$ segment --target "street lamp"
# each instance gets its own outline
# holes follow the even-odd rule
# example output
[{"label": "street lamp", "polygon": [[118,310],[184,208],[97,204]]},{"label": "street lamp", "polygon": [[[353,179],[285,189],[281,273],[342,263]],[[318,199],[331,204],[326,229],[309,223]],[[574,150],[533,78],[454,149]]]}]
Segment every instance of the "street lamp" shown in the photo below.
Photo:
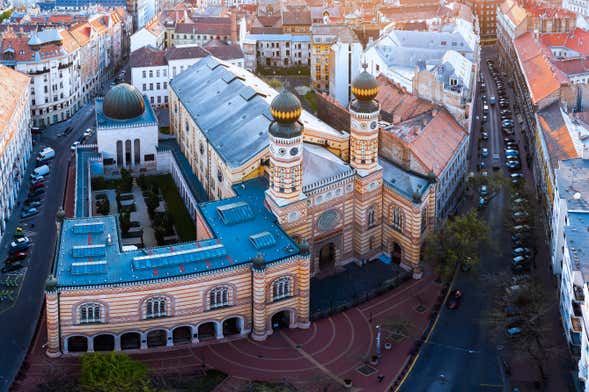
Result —
[{"label": "street lamp", "polygon": [[377,324],[376,327],[377,334],[376,335],[376,354],[379,359],[381,356],[381,328],[380,324]]}]

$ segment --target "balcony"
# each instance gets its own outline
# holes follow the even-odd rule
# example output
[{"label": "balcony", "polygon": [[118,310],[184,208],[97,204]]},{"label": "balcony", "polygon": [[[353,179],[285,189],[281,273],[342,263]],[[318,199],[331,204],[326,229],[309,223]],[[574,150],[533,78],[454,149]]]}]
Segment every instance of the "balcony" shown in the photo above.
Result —
[{"label": "balcony", "polygon": [[575,301],[582,302],[584,302],[584,297],[583,288],[576,285],[573,285],[573,290]]},{"label": "balcony", "polygon": [[578,317],[571,315],[571,329],[573,332],[578,333],[580,334],[582,331],[582,322],[580,317]]},{"label": "balcony", "polygon": [[581,305],[578,303],[574,301],[571,301],[571,304],[574,316],[577,317],[581,318],[582,316],[582,312]]}]

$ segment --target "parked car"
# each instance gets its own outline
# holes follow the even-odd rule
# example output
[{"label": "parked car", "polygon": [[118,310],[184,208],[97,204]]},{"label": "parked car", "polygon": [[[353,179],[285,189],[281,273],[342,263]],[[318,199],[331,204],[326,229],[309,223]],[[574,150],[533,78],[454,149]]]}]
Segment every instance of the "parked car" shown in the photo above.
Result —
[{"label": "parked car", "polygon": [[507,161],[505,164],[506,167],[511,170],[518,170],[522,167],[521,166],[520,162],[516,160],[511,160],[513,161]]},{"label": "parked car", "polygon": [[506,150],[505,151],[505,155],[508,156],[519,156],[519,151],[514,149],[508,149]]},{"label": "parked car", "polygon": [[512,229],[513,232],[515,233],[528,232],[530,231],[530,227],[527,225],[515,225]]},{"label": "parked car", "polygon": [[38,207],[40,207],[42,205],[41,201],[32,201],[29,203],[25,203],[25,208]]},{"label": "parked car", "polygon": [[511,237],[512,241],[522,240],[527,240],[529,236],[528,235],[527,233],[523,232],[514,232]]},{"label": "parked car", "polygon": [[33,207],[26,209],[21,212],[21,218],[28,218],[38,214],[39,212],[39,210],[37,208]]},{"label": "parked car", "polygon": [[514,257],[529,254],[527,255],[531,254],[531,249],[529,248],[524,247],[520,247],[512,250],[512,256]]},{"label": "parked car", "polygon": [[529,214],[525,211],[515,211],[517,212],[513,212],[512,215],[513,218],[525,218],[529,217]]},{"label": "parked car", "polygon": [[457,309],[460,305],[462,297],[462,293],[461,291],[457,289],[458,290],[453,290],[448,297],[447,304],[446,304],[448,309]]},{"label": "parked car", "polygon": [[488,194],[488,190],[486,185],[481,185],[480,190],[480,196],[487,196]]},{"label": "parked car", "polygon": [[484,140],[488,140],[489,138],[489,136],[487,132],[481,132],[481,139]]},{"label": "parked car", "polygon": [[482,148],[481,151],[481,156],[484,158],[488,157],[488,148]]},{"label": "parked car", "polygon": [[12,254],[7,256],[7,257],[5,260],[5,264],[26,259],[27,255],[28,255],[27,252],[19,252]]},{"label": "parked car", "polygon": [[25,204],[27,205],[31,204],[35,202],[39,202],[44,198],[44,194],[42,195],[34,196],[30,196],[25,200]]},{"label": "parked car", "polygon": [[2,273],[12,272],[20,269],[24,267],[24,265],[20,262],[11,262],[13,263],[6,264],[1,270]]},{"label": "parked car", "polygon": [[40,196],[45,194],[45,189],[41,188],[37,188],[39,189],[36,189],[31,192],[30,192],[29,196],[34,197]]},{"label": "parked car", "polygon": [[70,147],[71,152],[72,151],[75,151],[80,144],[80,142],[79,141],[75,141]]},{"label": "parked car", "polygon": [[510,323],[506,328],[506,333],[508,337],[513,337],[520,334],[522,331],[522,324],[520,323]]},{"label": "parked car", "polygon": [[518,264],[512,265],[511,269],[514,274],[525,274],[530,271],[530,267],[529,263],[524,263],[526,264]]},{"label": "parked car", "polygon": [[520,198],[513,199],[512,202],[515,205],[520,205],[527,204],[527,200],[523,198],[519,197]]},{"label": "parked car", "polygon": [[66,128],[63,134],[65,136],[69,135],[73,130],[73,127],[70,126]]},{"label": "parked car", "polygon": [[524,247],[526,245],[526,241],[520,239],[518,240],[512,241],[512,248],[516,249],[517,248]]},{"label": "parked car", "polygon": [[35,168],[32,174],[31,173],[31,178],[34,178],[43,177],[49,174],[50,171],[49,166],[45,165]]},{"label": "parked car", "polygon": [[11,242],[10,245],[9,249],[9,253],[12,254],[22,251],[29,248],[32,244],[28,237],[24,237],[18,238]]},{"label": "parked car", "polygon": [[45,183],[42,181],[38,181],[31,185],[29,189],[31,191],[33,191],[37,189],[43,188],[45,187]]}]

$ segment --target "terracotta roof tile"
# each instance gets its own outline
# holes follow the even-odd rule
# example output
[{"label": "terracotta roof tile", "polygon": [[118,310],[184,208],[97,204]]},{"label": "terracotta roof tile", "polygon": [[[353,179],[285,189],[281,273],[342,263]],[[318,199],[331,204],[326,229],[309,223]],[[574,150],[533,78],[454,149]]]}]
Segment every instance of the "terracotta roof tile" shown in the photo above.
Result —
[{"label": "terracotta roof tile", "polygon": [[380,75],[376,78],[379,84],[379,91],[376,98],[379,102],[381,106],[381,115],[384,121],[395,122],[404,121],[418,115],[422,114],[431,110],[434,106],[429,102],[404,91],[391,82],[384,75]]},{"label": "terracotta roof tile", "polygon": [[142,67],[164,66],[168,63],[165,58],[165,52],[162,50],[156,49],[150,46],[146,46],[131,52],[129,62],[131,68]]},{"label": "terracotta roof tile", "polygon": [[578,157],[571,135],[562,116],[559,102],[555,102],[537,113],[538,121],[547,146],[550,159],[553,167],[558,164],[559,161]]},{"label": "terracotta roof tile", "polygon": [[540,38],[543,44],[544,45],[550,47],[564,47],[577,52],[583,55],[589,55],[589,32],[580,28],[576,28],[572,33],[550,33],[542,34]]},{"label": "terracotta roof tile", "polygon": [[[7,132],[13,113],[16,109],[17,104],[20,97],[27,92],[30,81],[29,77],[21,73],[4,66],[0,66],[0,90],[3,92],[0,95],[0,140],[9,140],[14,136],[9,134],[7,139],[3,133]],[[0,156],[3,149],[3,145],[0,145]]]}]

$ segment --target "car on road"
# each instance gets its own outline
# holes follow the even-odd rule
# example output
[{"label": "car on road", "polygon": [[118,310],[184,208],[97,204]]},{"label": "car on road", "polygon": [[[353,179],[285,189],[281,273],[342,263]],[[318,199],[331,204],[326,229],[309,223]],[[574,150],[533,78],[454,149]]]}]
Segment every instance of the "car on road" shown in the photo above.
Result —
[{"label": "car on road", "polygon": [[25,236],[26,237],[21,237],[16,239],[10,243],[9,251],[10,255],[24,250],[29,248],[32,244],[32,243],[29,238]]},{"label": "car on road", "polygon": [[512,149],[509,149],[505,150],[505,156],[508,157],[519,157],[519,151],[517,150]]},{"label": "car on road", "polygon": [[479,207],[482,208],[484,206],[488,204],[488,199],[485,197],[480,196],[479,199]]},{"label": "car on road", "polygon": [[460,305],[462,298],[462,293],[460,290],[456,289],[456,290],[451,291],[448,297],[447,304],[446,304],[448,309],[457,309]]},{"label": "car on road", "polygon": [[519,197],[512,200],[512,203],[515,205],[520,205],[527,204],[527,200],[523,198]]},{"label": "car on road", "polygon": [[522,255],[516,256],[512,258],[512,265],[521,265],[528,264],[529,262],[530,255],[528,254],[524,254]]},{"label": "car on road", "polygon": [[528,232],[530,231],[530,227],[527,225],[515,225],[514,227],[513,225],[512,231],[515,233],[519,233]]},{"label": "car on road", "polygon": [[93,134],[93,130],[90,128],[86,129],[86,130],[83,135],[84,137],[88,137],[92,135]]},{"label": "car on road", "polygon": [[529,217],[529,214],[525,211],[519,211],[512,213],[512,217],[515,218],[525,218]]},{"label": "car on road", "polygon": [[483,123],[487,122],[488,118],[487,114],[484,114],[482,117],[482,121]]},{"label": "car on road", "polygon": [[13,263],[6,264],[1,270],[2,273],[13,272],[18,270],[24,267],[24,265],[20,262],[11,262]]},{"label": "car on road", "polygon": [[489,154],[488,149],[489,148],[482,148],[481,151],[481,156],[484,158],[488,157]]},{"label": "car on road", "polygon": [[79,141],[75,141],[70,147],[71,152],[72,151],[75,151],[80,144],[80,142]]},{"label": "car on road", "polygon": [[528,264],[517,264],[511,266],[512,272],[515,274],[525,274],[529,272],[530,270],[530,265]]},{"label": "car on road", "polygon": [[63,136],[67,136],[68,135],[73,131],[73,127],[69,126],[70,127],[67,127],[63,133]]},{"label": "car on road", "polygon": [[486,185],[481,185],[480,188],[480,196],[484,196],[483,197],[488,195],[488,190]]},{"label": "car on road", "polygon": [[496,98],[495,96],[491,96],[489,100],[489,102],[492,106],[493,105],[496,103]]},{"label": "car on road", "polygon": [[506,328],[506,333],[508,337],[513,337],[522,333],[522,324],[520,323],[510,323]]},{"label": "car on road", "polygon": [[41,206],[42,205],[41,201],[32,201],[29,203],[25,203],[25,208],[29,208],[33,207],[37,208]]},{"label": "car on road", "polygon": [[27,255],[28,255],[27,252],[18,252],[7,256],[5,260],[5,264],[8,264],[13,262],[22,260],[26,259]]},{"label": "car on road", "polygon": [[481,139],[484,140],[488,140],[489,138],[489,136],[487,132],[481,132]]},{"label": "car on road", "polygon": [[484,104],[483,107],[483,113],[486,114],[489,112],[489,108],[488,105]]},{"label": "car on road", "polygon": [[43,188],[45,187],[45,183],[43,181],[39,181],[35,183],[30,185],[29,190],[32,191],[33,191],[37,189]]},{"label": "car on road", "polygon": [[513,257],[520,256],[528,254],[528,255],[531,254],[531,249],[526,247],[519,247],[512,250],[512,255]]},{"label": "car on road", "polygon": [[39,188],[30,192],[29,196],[31,197],[35,197],[40,196],[45,194],[45,189],[41,188]]},{"label": "car on road", "polygon": [[528,233],[520,232],[518,233],[513,233],[511,237],[512,241],[524,241],[528,239],[529,237]]},{"label": "car on road", "polygon": [[510,160],[506,162],[505,165],[508,169],[512,171],[515,170],[519,170],[521,167],[521,165],[519,161],[515,160]]},{"label": "car on road", "polygon": [[40,212],[39,211],[38,209],[34,207],[29,207],[31,208],[26,209],[21,212],[21,218],[28,218],[36,215]]}]

